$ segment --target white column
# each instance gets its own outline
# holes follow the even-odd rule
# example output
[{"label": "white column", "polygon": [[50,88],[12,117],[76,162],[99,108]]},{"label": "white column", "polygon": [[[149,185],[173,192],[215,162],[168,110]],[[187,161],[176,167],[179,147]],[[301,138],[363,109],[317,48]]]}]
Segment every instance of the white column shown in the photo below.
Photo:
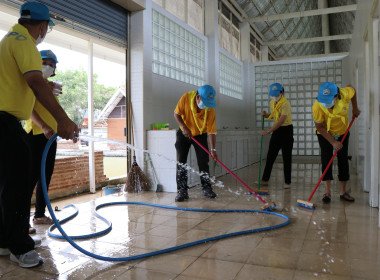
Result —
[{"label": "white column", "polygon": [[[152,1],[145,1],[145,10],[131,14],[129,39],[130,41],[130,75],[131,97],[133,117],[132,121],[133,133],[133,139],[135,146],[141,150],[146,148],[146,132],[149,128],[149,120],[153,111],[152,96],[153,96],[152,83]],[[138,165],[143,171],[145,168],[144,153],[138,150],[135,152]]]},{"label": "white column", "polygon": [[[88,45],[88,131],[90,136],[94,136],[94,129],[93,124],[94,126],[93,111],[93,44],[91,40],[89,40]],[[90,193],[96,193],[95,176],[95,170],[94,147],[94,143],[89,140],[89,173]]]},{"label": "white column", "polygon": [[269,51],[268,46],[264,46],[262,45],[260,49],[261,53],[261,61],[265,62],[269,60],[268,59]]},{"label": "white column", "polygon": [[[207,68],[208,78],[206,78],[206,82],[213,86],[217,92],[219,92],[219,36],[218,13],[218,1],[205,1],[205,34],[208,39],[208,51],[207,55],[208,59]],[[219,95],[217,93],[216,98],[218,104]]]},{"label": "white column", "polygon": [[379,123],[379,80],[379,61],[378,57],[379,53],[378,48],[379,42],[379,18],[372,19],[372,39],[371,37],[372,49],[371,57],[372,65],[372,79],[370,95],[371,104],[370,112],[371,110],[371,128],[372,126],[371,135],[371,149],[372,153],[371,160],[371,178],[370,201],[370,206],[375,207],[379,207]]},{"label": "white column", "polygon": [[371,79],[370,66],[369,43],[367,38],[364,42],[363,46],[364,54],[364,89],[363,93],[364,103],[362,115],[365,119],[365,136],[366,134],[365,140],[366,142],[364,146],[365,151],[364,166],[364,172],[363,176],[364,178],[363,182],[364,186],[363,190],[366,192],[370,192],[371,178],[371,152],[370,145],[371,141],[370,137],[371,133],[370,112],[370,83]]},{"label": "white column", "polygon": [[241,59],[243,63],[243,85],[244,99],[247,105],[244,110],[246,112],[245,114],[248,119],[248,124],[251,129],[255,127],[255,123],[256,115],[255,110],[250,108],[254,108],[253,100],[254,92],[253,81],[252,83],[253,77],[253,73],[249,70],[251,70],[250,43],[250,25],[248,22],[244,22],[239,25],[241,42],[240,47],[241,45]]},{"label": "white column", "polygon": [[[327,14],[323,15],[321,15],[322,23],[322,36],[328,36],[330,35],[329,28],[329,15]],[[321,9],[328,8],[328,4],[327,0],[318,0],[318,9]],[[325,54],[329,54],[330,52],[330,41],[326,40],[328,41],[324,41],[324,46]]]}]

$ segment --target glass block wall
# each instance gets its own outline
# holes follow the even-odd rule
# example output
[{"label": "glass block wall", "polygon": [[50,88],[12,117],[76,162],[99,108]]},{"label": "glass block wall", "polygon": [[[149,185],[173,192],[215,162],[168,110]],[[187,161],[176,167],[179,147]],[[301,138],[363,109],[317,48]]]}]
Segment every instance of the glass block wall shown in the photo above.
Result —
[{"label": "glass block wall", "polygon": [[205,41],[201,38],[186,29],[164,15],[153,9],[152,22],[152,69],[153,73],[194,85],[199,86],[205,84],[206,70],[206,56]]},{"label": "glass block wall", "polygon": [[226,55],[220,52],[219,60],[220,64],[219,63],[220,85],[220,93],[228,96],[236,98],[242,100],[243,98],[243,88],[242,83],[243,85],[242,74],[243,76],[242,69],[242,63],[237,62],[230,58]]},{"label": "glass block wall", "polygon": [[[254,81],[256,113],[256,127],[261,127],[261,111],[265,110],[269,113],[269,103],[270,99],[268,95],[270,84],[277,82],[281,83],[285,90],[285,96],[289,101],[292,107],[292,118],[294,129],[294,138],[293,155],[308,156],[312,156],[319,155],[319,146],[317,138],[315,134],[315,128],[312,116],[312,106],[318,94],[319,86],[325,82],[335,82],[340,88],[342,81],[342,60],[329,60],[327,61],[314,61],[287,63],[276,63],[254,66]],[[270,127],[273,123],[265,120],[265,126]]]}]

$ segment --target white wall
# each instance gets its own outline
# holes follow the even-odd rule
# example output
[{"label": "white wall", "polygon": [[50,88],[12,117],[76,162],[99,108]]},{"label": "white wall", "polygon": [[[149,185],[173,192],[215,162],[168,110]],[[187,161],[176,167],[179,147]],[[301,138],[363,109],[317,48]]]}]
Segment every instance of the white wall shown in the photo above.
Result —
[{"label": "white wall", "polygon": [[[135,143],[140,148],[146,148],[146,131],[150,129],[150,124],[158,122],[169,123],[171,128],[179,128],[173,116],[176,105],[183,93],[192,90],[197,90],[198,86],[193,85],[152,73],[152,9],[153,7],[178,24],[206,41],[206,82],[214,86],[217,92],[216,101],[217,101],[216,118],[217,129],[221,131],[225,126],[225,130],[242,131],[255,130],[254,123],[251,119],[251,113],[254,105],[251,101],[251,96],[254,90],[249,87],[249,83],[242,80],[244,96],[242,100],[237,99],[219,94],[219,53],[217,19],[217,1],[206,1],[206,6],[205,8],[207,13],[206,22],[205,36],[201,34],[176,18],[151,1],[146,1],[146,9],[141,12],[133,13],[131,16],[130,50],[131,56],[131,89],[134,118]],[[137,155],[137,159],[142,163],[142,155]],[[213,18],[209,13],[213,13]]]},{"label": "white wall", "polygon": [[356,12],[355,24],[349,57],[347,63],[347,78],[352,81],[357,90],[359,107],[362,113],[358,119],[356,125],[358,133],[356,137],[357,141],[358,163],[359,175],[363,184],[363,189],[370,192],[369,200],[369,204],[374,207],[379,207],[379,175],[380,171],[379,162],[379,155],[380,151],[379,142],[379,132],[380,128],[379,123],[379,79],[378,75],[379,71],[378,56],[378,30],[379,24],[378,20],[379,10],[378,1],[372,0],[358,1],[358,8]]}]

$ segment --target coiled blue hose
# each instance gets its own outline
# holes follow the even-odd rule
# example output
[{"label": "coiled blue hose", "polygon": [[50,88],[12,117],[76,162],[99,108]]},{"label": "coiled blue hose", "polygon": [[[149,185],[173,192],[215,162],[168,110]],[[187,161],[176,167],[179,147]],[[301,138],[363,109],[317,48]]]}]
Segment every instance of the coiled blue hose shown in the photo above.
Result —
[{"label": "coiled blue hose", "polygon": [[[101,204],[96,207],[95,212],[97,216],[108,224],[108,228],[100,232],[81,236],[68,236],[61,226],[55,215],[50,202],[47,190],[45,175],[46,158],[51,145],[57,138],[57,134],[54,134],[49,140],[46,145],[43,153],[41,165],[41,179],[44,196],[49,212],[55,224],[55,227],[59,230],[63,237],[65,239],[75,248],[84,254],[96,259],[107,261],[130,261],[166,253],[204,243],[229,237],[251,233],[275,229],[286,226],[290,223],[290,219],[286,216],[282,214],[267,211],[255,210],[231,209],[227,210],[215,209],[206,209],[186,208],[139,202],[113,202]],[[109,257],[97,255],[86,250],[81,247],[74,242],[73,239],[91,238],[109,232],[112,228],[112,224],[96,212],[100,208],[113,205],[127,205],[125,204],[141,205],[176,210],[200,212],[231,213],[229,212],[252,213],[260,213],[278,216],[284,218],[285,222],[277,225],[254,229],[225,234],[207,238],[168,248],[134,256],[124,257]],[[73,206],[77,212],[61,221],[61,223],[65,222],[74,217],[78,214],[78,209],[72,204],[65,207]],[[63,238],[60,236],[54,235],[51,233],[52,227],[49,227],[49,235],[54,237]]]}]

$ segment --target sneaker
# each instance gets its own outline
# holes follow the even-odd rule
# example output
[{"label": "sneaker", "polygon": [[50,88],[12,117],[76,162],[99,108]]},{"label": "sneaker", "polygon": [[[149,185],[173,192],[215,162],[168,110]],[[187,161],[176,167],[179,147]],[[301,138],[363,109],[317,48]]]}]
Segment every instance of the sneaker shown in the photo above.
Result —
[{"label": "sneaker", "polygon": [[213,191],[211,187],[207,188],[204,188],[202,191],[204,196],[208,197],[209,198],[215,198],[217,196]]},{"label": "sneaker", "polygon": [[182,202],[187,199],[189,199],[188,193],[186,189],[186,191],[179,190],[181,191],[178,191],[178,194],[175,199],[176,202]]},{"label": "sneaker", "polygon": [[284,187],[284,189],[288,189],[292,187],[291,186],[290,184],[286,184],[285,182]]},{"label": "sneaker", "polygon": [[35,225],[44,224],[50,225],[54,224],[54,222],[50,217],[42,216],[44,217],[37,218],[33,218],[33,222]]},{"label": "sneaker", "polygon": [[34,228],[29,224],[29,234],[35,234],[36,233],[36,229]]},{"label": "sneaker", "polygon": [[10,252],[8,248],[0,248],[0,256],[6,256],[10,255]]},{"label": "sneaker", "polygon": [[35,250],[32,250],[24,254],[18,255],[11,254],[10,256],[10,260],[18,263],[20,267],[26,268],[30,268],[38,266],[43,264],[43,260]]}]

